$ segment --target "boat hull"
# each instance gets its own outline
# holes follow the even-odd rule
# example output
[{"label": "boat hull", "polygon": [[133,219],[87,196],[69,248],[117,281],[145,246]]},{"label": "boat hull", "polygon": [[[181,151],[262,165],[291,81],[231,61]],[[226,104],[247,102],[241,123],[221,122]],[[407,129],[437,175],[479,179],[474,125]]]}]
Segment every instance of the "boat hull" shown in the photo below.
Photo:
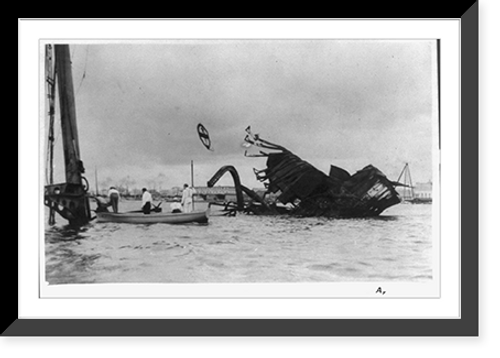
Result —
[{"label": "boat hull", "polygon": [[200,211],[188,213],[154,213],[146,214],[134,212],[135,213],[118,213],[102,212],[96,213],[96,221],[101,223],[106,222],[140,224],[154,224],[158,223],[173,224],[200,223],[207,223],[209,216],[209,210],[204,211]]}]

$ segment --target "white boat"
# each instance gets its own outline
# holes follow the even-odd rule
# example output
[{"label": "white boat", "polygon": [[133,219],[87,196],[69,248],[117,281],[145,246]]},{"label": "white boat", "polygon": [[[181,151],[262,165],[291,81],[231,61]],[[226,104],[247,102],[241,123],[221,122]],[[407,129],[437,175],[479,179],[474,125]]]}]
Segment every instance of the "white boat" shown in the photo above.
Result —
[{"label": "white boat", "polygon": [[154,224],[159,223],[174,224],[197,223],[208,223],[209,213],[210,215],[210,209],[203,211],[196,211],[188,213],[158,213],[152,212],[149,214],[145,214],[141,212],[128,212],[122,213],[100,212],[96,212],[96,221],[99,222],[128,223],[135,224]]}]

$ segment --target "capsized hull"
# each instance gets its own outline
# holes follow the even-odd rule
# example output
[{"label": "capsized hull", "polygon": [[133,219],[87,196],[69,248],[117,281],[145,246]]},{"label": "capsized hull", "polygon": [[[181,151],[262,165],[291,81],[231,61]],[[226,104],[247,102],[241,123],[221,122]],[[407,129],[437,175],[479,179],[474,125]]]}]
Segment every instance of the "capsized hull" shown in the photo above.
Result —
[{"label": "capsized hull", "polygon": [[120,213],[100,212],[96,213],[96,220],[98,222],[128,223],[135,224],[154,224],[159,223],[174,224],[197,223],[207,223],[208,221],[210,211],[209,209],[205,211],[199,211],[188,213],[154,213],[146,214],[134,212],[135,213]]}]

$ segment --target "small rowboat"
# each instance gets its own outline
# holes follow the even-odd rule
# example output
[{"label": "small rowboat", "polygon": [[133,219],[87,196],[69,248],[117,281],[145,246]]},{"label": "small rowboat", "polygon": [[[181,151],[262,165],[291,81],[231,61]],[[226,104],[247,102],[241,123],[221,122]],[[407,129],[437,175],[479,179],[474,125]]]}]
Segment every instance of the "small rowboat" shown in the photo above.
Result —
[{"label": "small rowboat", "polygon": [[134,224],[152,224],[161,223],[174,224],[197,223],[207,223],[210,212],[210,208],[205,211],[198,211],[187,213],[158,213],[152,212],[146,215],[141,212],[128,212],[122,213],[100,212],[96,212],[97,222],[129,223]]}]

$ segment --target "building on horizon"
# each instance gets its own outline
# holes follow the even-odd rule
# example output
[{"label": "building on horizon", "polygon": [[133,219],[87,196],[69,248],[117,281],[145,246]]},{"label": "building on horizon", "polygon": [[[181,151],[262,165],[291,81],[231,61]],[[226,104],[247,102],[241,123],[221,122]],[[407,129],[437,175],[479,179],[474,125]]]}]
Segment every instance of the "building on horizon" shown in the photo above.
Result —
[{"label": "building on horizon", "polygon": [[432,202],[432,181],[424,183],[415,183],[411,188],[405,187],[398,187],[397,190],[401,197],[404,203],[405,202],[424,203],[428,203]]}]

